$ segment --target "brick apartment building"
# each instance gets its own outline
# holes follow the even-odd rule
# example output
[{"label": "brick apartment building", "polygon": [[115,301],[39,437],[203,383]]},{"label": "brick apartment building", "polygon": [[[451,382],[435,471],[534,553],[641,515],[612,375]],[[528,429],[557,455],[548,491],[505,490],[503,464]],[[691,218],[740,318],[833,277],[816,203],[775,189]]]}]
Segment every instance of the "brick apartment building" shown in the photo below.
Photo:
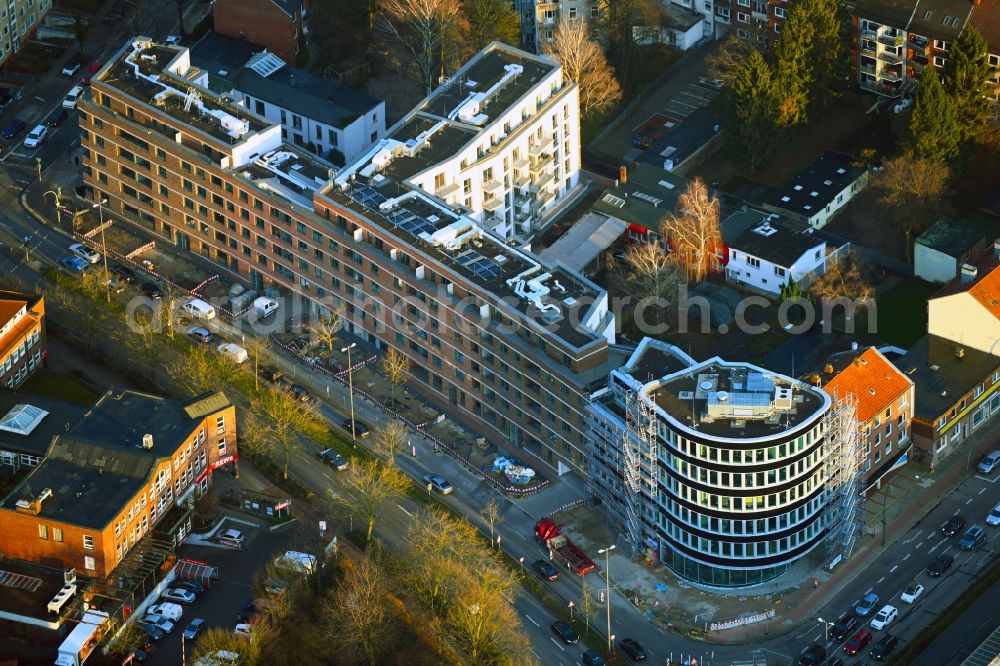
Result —
[{"label": "brick apartment building", "polygon": [[900,465],[905,463],[905,457],[910,445],[910,427],[915,401],[915,387],[913,381],[892,364],[877,348],[871,347],[861,350],[852,350],[831,355],[822,370],[807,378],[813,383],[821,386],[836,399],[851,396],[856,408],[856,420],[860,430],[865,453],[863,489],[867,490],[878,484]]},{"label": "brick apartment building", "polygon": [[0,290],[0,384],[9,389],[15,388],[21,385],[31,373],[45,362],[46,355],[45,312],[44,300],[41,295],[27,294]]},{"label": "brick apartment building", "polygon": [[[556,471],[582,470],[587,406],[592,388],[606,381],[607,371],[624,361],[624,353],[613,348],[615,323],[606,292],[581,276],[519,250],[478,221],[503,215],[517,231],[574,185],[566,177],[578,162],[578,105],[575,86],[563,81],[556,62],[497,44],[490,45],[391,131],[365,159],[340,171],[282,141],[281,128],[202,89],[196,97],[188,93],[191,71],[187,50],[136,39],[118,52],[92,81],[92,98],[80,104],[86,182],[109,200],[109,208],[179,247],[199,254],[260,289],[271,284],[291,294],[288,307],[341,310],[350,330],[382,347],[396,347],[412,360],[412,377],[425,385],[428,398],[506,447],[529,450]],[[448,170],[437,169],[443,159],[449,160]]]},{"label": "brick apartment building", "polygon": [[4,534],[4,556],[60,569],[74,568],[88,577],[107,577],[143,536],[156,531],[160,540],[180,543],[190,530],[191,509],[187,499],[208,489],[212,470],[236,462],[237,452],[235,409],[222,392],[207,394],[182,402],[130,391],[104,394],[76,426],[54,437],[44,460],[14,488],[0,506],[0,533]]},{"label": "brick apartment building", "polygon": [[307,47],[309,31],[308,20],[309,3],[305,0],[216,0],[213,5],[214,30],[223,35],[248,41],[262,46],[288,63],[299,63],[299,51]]},{"label": "brick apartment building", "polygon": [[4,65],[8,60],[16,55],[34,36],[37,29],[52,6],[51,0],[11,0],[0,12],[0,66]]}]

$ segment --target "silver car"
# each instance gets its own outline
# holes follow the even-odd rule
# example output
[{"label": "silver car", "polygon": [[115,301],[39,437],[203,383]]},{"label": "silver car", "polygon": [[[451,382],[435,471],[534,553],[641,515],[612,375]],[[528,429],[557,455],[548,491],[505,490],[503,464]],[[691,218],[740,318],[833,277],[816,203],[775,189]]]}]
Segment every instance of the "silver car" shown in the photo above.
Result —
[{"label": "silver car", "polygon": [[1000,450],[994,450],[985,456],[978,466],[978,469],[980,473],[988,475],[993,473],[1000,464]]}]

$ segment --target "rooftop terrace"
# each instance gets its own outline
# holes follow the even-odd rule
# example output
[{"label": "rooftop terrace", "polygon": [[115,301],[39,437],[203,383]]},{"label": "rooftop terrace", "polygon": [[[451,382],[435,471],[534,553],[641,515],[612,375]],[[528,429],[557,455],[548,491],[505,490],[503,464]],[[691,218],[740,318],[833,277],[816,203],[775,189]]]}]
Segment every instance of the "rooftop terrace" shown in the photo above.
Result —
[{"label": "rooftop terrace", "polygon": [[270,123],[252,114],[244,108],[193,84],[186,77],[189,66],[187,49],[183,47],[162,45],[144,37],[137,37],[117,54],[116,58],[97,74],[96,80],[121,91],[142,102],[154,106],[184,124],[189,125],[222,142],[232,144],[239,142],[247,135],[271,127]]},{"label": "rooftop terrace", "polygon": [[770,437],[796,429],[824,413],[830,404],[828,396],[821,390],[799,381],[744,363],[730,363],[715,358],[655,382],[649,389],[649,396],[669,417],[684,427],[703,435],[736,440]]}]

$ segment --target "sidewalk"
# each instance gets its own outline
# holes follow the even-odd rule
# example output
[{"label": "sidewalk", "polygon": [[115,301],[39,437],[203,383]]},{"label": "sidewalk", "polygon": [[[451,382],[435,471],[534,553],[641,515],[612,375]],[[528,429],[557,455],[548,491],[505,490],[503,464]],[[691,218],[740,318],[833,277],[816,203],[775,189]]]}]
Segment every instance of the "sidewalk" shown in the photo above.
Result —
[{"label": "sidewalk", "polygon": [[[912,473],[925,483],[915,483],[904,492],[893,496],[887,506],[885,545],[882,545],[882,535],[862,536],[850,559],[839,565],[833,575],[823,574],[824,580],[814,592],[784,616],[779,613],[776,619],[770,622],[751,625],[708,636],[706,640],[713,643],[734,645],[760,639],[761,635],[776,637],[791,631],[806,621],[812,623],[818,611],[864,572],[871,562],[895,543],[896,538],[920,522],[970,473],[967,469],[969,452],[973,461],[996,446],[996,439],[1000,429],[1000,420],[994,420],[954,452],[936,467],[932,477],[925,476],[927,471],[913,466]],[[881,511],[881,498],[887,492],[885,487],[868,500],[869,507],[877,507]],[[905,466],[899,475],[908,472]]]}]

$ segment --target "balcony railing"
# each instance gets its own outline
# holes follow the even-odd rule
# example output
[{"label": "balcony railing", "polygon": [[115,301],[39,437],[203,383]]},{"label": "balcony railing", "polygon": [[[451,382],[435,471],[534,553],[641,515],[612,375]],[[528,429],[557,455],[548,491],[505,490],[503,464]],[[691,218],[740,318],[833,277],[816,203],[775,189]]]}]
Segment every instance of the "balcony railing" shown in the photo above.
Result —
[{"label": "balcony railing", "polygon": [[877,41],[881,44],[889,46],[903,46],[903,35],[878,35]]},{"label": "balcony railing", "polygon": [[901,96],[902,92],[898,86],[896,86],[868,81],[862,81],[859,85],[862,89],[891,98],[897,98]]},{"label": "balcony railing", "polygon": [[884,51],[878,54],[878,60],[887,63],[893,64],[897,64],[901,63],[903,59],[903,55],[900,53],[896,53],[889,51]]},{"label": "balcony railing", "polygon": [[881,79],[892,82],[897,82],[902,80],[902,73],[900,69],[889,67],[883,67],[879,69],[878,75]]}]

